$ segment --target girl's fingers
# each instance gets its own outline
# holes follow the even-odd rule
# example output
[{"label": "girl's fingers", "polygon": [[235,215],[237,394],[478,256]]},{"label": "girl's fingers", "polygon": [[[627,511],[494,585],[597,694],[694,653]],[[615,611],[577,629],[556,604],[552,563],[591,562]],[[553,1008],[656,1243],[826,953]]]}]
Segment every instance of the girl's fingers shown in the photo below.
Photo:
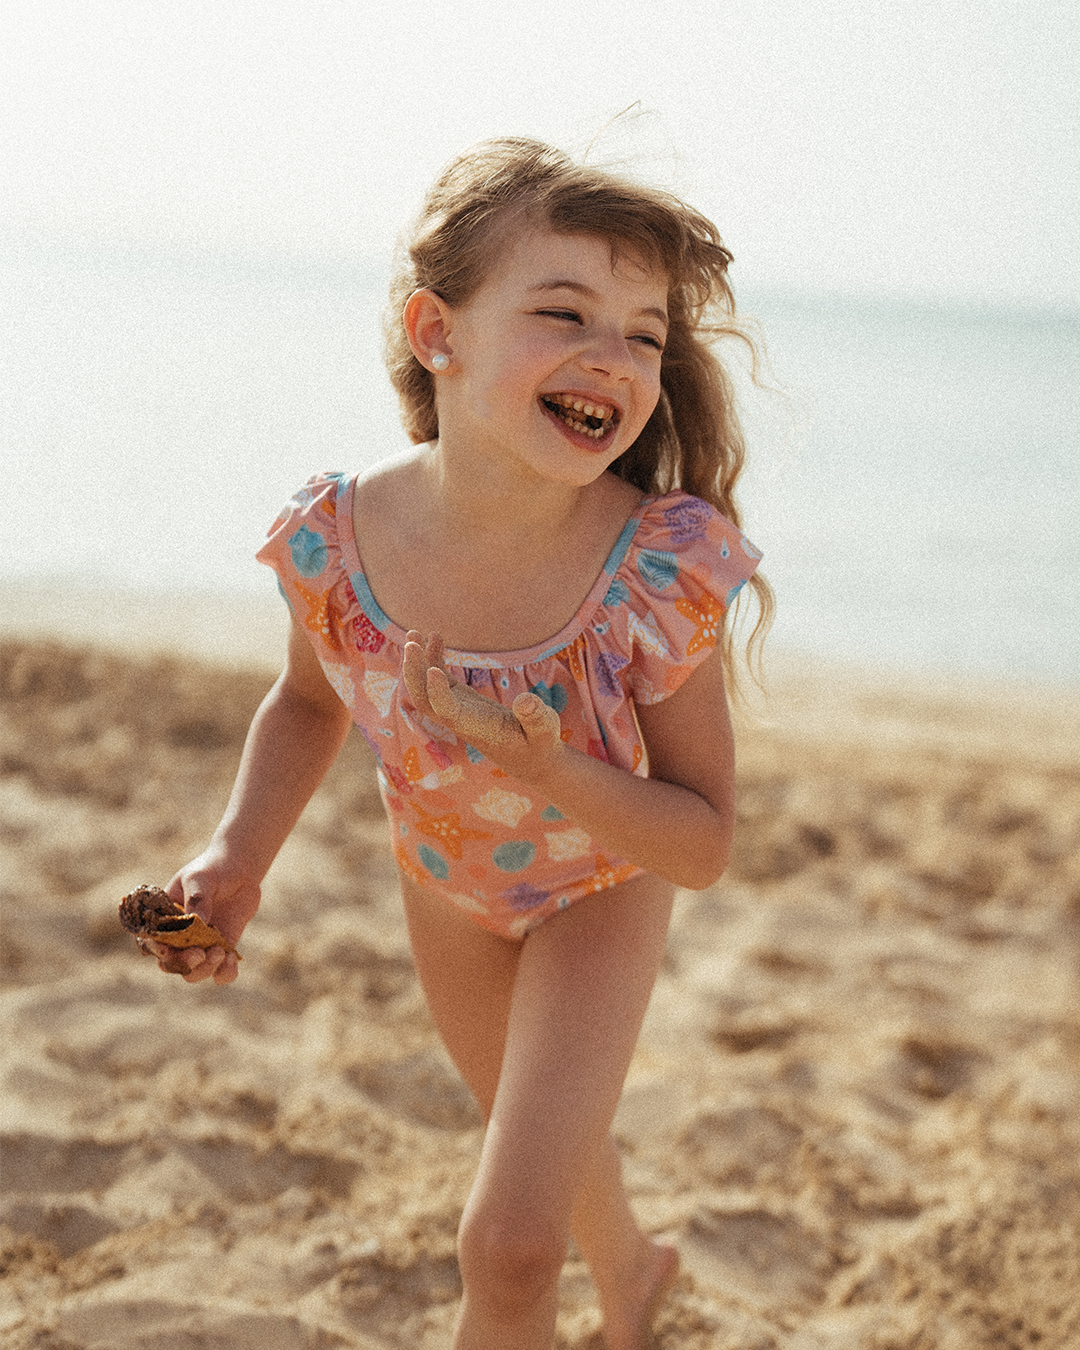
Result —
[{"label": "girl's fingers", "polygon": [[428,699],[427,682],[427,673],[429,666],[422,634],[411,630],[407,635],[402,664],[402,675],[412,703],[422,715],[431,711]]},{"label": "girl's fingers", "polygon": [[227,955],[223,948],[215,946],[205,949],[193,949],[201,952],[203,959],[195,964],[184,977],[187,982],[192,983],[199,982],[212,977],[216,980],[218,971],[223,964]]},{"label": "girl's fingers", "polygon": [[407,632],[402,667],[403,679],[414,707],[423,715],[428,715],[474,743],[507,749],[521,747],[523,743],[552,737],[561,739],[558,715],[533,694],[519,695],[512,712],[463,685],[452,682],[445,668],[444,640],[436,633],[426,635],[417,630]]},{"label": "girl's fingers", "polygon": [[218,984],[232,983],[238,977],[238,963],[236,955],[217,946],[207,948],[173,949],[159,943],[147,943],[158,957],[159,969],[166,973],[180,974],[187,983],[196,983],[211,978]]},{"label": "girl's fingers", "polygon": [[237,956],[233,953],[227,951],[219,967],[215,970],[213,976],[214,982],[220,985],[230,983],[236,980],[239,972]]},{"label": "girl's fingers", "polygon": [[186,873],[182,871],[176,874],[165,889],[169,897],[184,908],[186,913],[197,913],[208,922],[212,922],[213,910],[212,898],[217,888],[212,878],[208,878],[205,873],[199,870],[194,870]]},{"label": "girl's fingers", "polygon": [[443,640],[439,633],[432,633],[427,640],[426,647],[427,658],[429,667],[434,667],[445,672],[445,649]]},{"label": "girl's fingers", "polygon": [[429,666],[426,672],[425,688],[428,702],[436,718],[446,724],[454,724],[458,718],[459,702],[455,697],[445,670],[438,666]]},{"label": "girl's fingers", "polygon": [[158,957],[158,968],[165,973],[176,973],[187,979],[192,972],[204,964],[207,958],[205,950],[200,948],[175,949],[163,944],[153,943],[154,954]]},{"label": "girl's fingers", "polygon": [[523,730],[526,738],[530,743],[551,738],[561,744],[561,723],[557,713],[535,694],[525,693],[517,696],[513,703],[513,711]]},{"label": "girl's fingers", "polygon": [[422,715],[427,715],[448,725],[455,725],[460,708],[456,690],[445,670],[444,644],[440,634],[425,635],[417,630],[408,630],[402,665],[404,681],[414,706]]}]

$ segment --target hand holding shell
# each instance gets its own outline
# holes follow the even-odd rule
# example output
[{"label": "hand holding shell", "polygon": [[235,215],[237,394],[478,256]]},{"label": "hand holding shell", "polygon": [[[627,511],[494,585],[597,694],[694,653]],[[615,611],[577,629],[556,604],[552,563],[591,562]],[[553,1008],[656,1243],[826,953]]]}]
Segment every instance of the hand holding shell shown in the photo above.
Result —
[{"label": "hand holding shell", "polygon": [[242,959],[235,946],[224,937],[219,930],[196,914],[187,913],[160,888],[152,885],[142,885],[121,899],[118,918],[125,929],[135,935],[141,949],[146,954],[155,954],[145,944],[150,941],[174,948],[206,948],[218,946]]}]

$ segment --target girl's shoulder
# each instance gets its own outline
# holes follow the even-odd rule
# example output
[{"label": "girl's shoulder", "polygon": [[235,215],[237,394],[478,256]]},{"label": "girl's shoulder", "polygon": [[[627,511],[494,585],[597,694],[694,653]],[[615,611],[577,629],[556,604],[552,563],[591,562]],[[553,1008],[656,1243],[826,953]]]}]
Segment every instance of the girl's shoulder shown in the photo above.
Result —
[{"label": "girl's shoulder", "polygon": [[278,514],[268,533],[272,535],[284,525],[321,512],[329,516],[335,516],[338,501],[346,502],[362,490],[369,497],[392,494],[402,476],[407,476],[412,472],[420,447],[413,447],[399,455],[383,460],[359,473],[334,470],[324,470],[311,475],[291,496]]}]

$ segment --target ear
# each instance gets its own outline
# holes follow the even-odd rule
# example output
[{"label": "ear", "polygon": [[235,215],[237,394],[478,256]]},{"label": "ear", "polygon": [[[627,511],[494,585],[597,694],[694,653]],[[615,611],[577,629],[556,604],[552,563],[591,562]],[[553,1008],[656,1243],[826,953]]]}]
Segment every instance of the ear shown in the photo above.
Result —
[{"label": "ear", "polygon": [[450,341],[451,310],[444,300],[433,291],[425,288],[412,293],[406,303],[403,312],[403,322],[407,338],[412,352],[426,369],[433,370],[432,358],[437,355],[452,356]]}]

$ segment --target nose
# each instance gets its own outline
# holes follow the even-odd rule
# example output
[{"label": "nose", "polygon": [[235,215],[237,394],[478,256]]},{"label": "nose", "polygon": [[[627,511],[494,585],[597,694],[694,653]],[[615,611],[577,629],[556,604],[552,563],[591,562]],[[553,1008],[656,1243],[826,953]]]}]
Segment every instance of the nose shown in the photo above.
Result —
[{"label": "nose", "polygon": [[583,362],[588,369],[604,374],[613,379],[631,379],[637,374],[630,343],[617,329],[597,331],[583,356]]}]

